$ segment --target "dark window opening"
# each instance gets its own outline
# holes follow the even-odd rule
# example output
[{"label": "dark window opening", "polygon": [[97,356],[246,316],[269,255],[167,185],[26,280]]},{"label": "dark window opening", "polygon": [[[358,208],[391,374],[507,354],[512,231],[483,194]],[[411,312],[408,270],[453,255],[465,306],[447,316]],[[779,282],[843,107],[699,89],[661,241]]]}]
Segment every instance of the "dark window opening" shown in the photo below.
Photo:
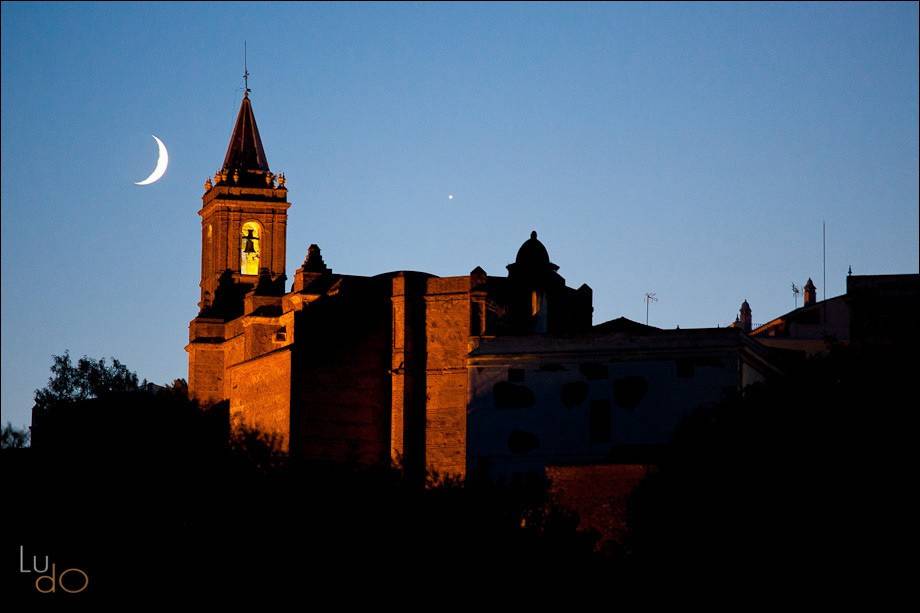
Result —
[{"label": "dark window opening", "polygon": [[493,387],[493,392],[496,408],[505,409],[527,408],[535,405],[535,397],[532,391],[525,386],[504,381],[496,383]]},{"label": "dark window opening", "polygon": [[508,443],[508,447],[511,452],[515,454],[525,454],[539,447],[539,441],[536,435],[529,432],[518,430],[514,430],[509,436]]},{"label": "dark window opening", "polygon": [[604,399],[600,400],[593,400],[591,404],[589,420],[590,443],[608,443],[611,439],[611,409],[609,400]]},{"label": "dark window opening", "polygon": [[689,358],[683,358],[675,360],[677,377],[682,378],[686,378],[693,377],[695,373],[695,367],[693,359]]},{"label": "dark window opening", "polygon": [[580,364],[580,371],[588,380],[596,380],[608,378],[608,369],[607,365],[594,362],[588,362]]},{"label": "dark window opening", "polygon": [[587,383],[583,381],[575,381],[567,383],[562,386],[561,399],[564,406],[569,407],[574,407],[582,404],[587,398],[589,387]]},{"label": "dark window opening", "polygon": [[629,376],[616,380],[613,385],[613,389],[614,399],[618,406],[627,409],[636,408],[648,392],[648,384],[645,377],[637,376]]}]

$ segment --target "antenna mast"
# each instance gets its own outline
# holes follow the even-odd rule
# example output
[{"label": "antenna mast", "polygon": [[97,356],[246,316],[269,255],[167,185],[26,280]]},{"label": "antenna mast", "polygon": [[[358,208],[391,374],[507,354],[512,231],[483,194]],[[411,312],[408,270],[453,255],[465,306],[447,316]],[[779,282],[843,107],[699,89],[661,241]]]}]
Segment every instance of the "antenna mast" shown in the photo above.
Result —
[{"label": "antenna mast", "polygon": [[800,292],[800,290],[793,281],[792,286],[792,291],[794,298],[794,308],[797,308],[797,297]]},{"label": "antenna mast", "polygon": [[826,292],[827,288],[826,275],[826,224],[824,220],[822,220],[822,249],[823,271],[823,297],[826,301]]},{"label": "antenna mast", "polygon": [[658,300],[655,292],[648,292],[644,294],[644,299],[646,303],[646,325],[648,325],[649,319],[649,306],[650,302],[657,302]]}]

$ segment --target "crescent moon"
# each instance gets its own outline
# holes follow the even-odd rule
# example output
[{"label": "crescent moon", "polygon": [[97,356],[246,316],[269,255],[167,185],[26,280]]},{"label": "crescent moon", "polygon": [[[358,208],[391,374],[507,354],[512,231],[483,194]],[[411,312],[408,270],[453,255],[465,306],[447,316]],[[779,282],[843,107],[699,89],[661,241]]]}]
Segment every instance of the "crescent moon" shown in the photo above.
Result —
[{"label": "crescent moon", "polygon": [[152,135],[158,146],[158,160],[156,166],[151,174],[147,178],[140,182],[135,182],[136,185],[142,186],[152,184],[161,178],[165,173],[167,169],[169,158],[166,147],[160,139],[154,135]]}]

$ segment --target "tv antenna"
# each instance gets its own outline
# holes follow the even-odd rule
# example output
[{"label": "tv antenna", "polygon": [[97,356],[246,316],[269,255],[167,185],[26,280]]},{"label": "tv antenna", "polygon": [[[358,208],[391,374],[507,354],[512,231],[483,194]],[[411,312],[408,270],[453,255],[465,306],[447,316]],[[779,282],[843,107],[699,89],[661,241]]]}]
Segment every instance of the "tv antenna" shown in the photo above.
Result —
[{"label": "tv antenna", "polygon": [[826,222],[822,219],[822,257],[823,279],[823,297],[826,301],[827,280],[826,282]]},{"label": "tv antenna", "polygon": [[658,300],[655,292],[648,292],[644,294],[644,299],[646,303],[646,325],[648,325],[649,319],[649,304],[652,302],[657,302]]},{"label": "tv antenna", "polygon": [[792,291],[794,298],[794,308],[797,308],[797,298],[800,292],[801,292],[800,287],[799,289],[793,281],[792,286]]}]

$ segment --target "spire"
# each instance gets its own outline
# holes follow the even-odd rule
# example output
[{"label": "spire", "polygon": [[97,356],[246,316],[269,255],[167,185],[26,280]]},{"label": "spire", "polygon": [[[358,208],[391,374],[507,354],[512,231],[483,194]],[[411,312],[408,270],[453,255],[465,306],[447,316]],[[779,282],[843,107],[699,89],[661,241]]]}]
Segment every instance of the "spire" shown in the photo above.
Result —
[{"label": "spire", "polygon": [[268,172],[269,168],[248,95],[249,90],[246,88],[240,109],[223,164],[223,168],[228,170],[255,171]]},{"label": "spire", "polygon": [[745,298],[739,310],[740,316],[735,319],[740,323],[740,326],[745,333],[750,333],[752,329],[752,311],[750,305]]},{"label": "spire", "polygon": [[811,278],[809,278],[806,283],[804,287],[804,307],[816,303],[816,287],[813,282]]}]

